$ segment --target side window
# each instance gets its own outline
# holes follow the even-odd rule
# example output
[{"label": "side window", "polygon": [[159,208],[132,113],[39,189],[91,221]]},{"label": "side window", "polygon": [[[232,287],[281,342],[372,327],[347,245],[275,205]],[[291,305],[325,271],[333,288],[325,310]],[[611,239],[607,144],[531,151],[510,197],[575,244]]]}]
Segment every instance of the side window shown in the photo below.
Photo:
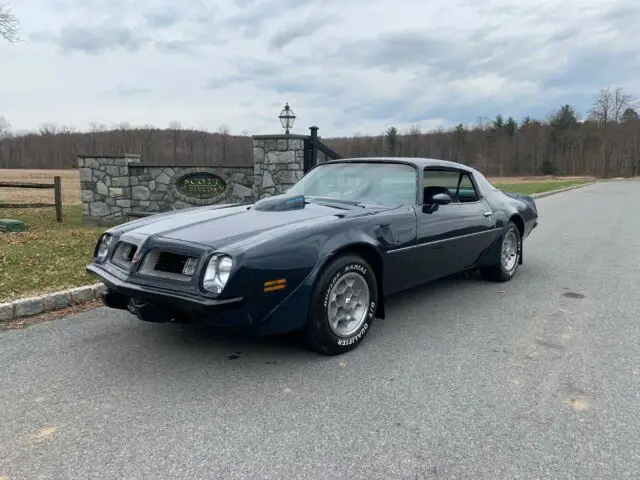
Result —
[{"label": "side window", "polygon": [[478,200],[478,193],[473,183],[469,174],[462,173],[460,182],[458,190],[458,201],[462,203],[465,202],[473,202]]},{"label": "side window", "polygon": [[455,200],[456,191],[459,178],[459,173],[451,170],[444,170],[424,169],[424,203],[429,203],[429,198],[438,193],[447,193]]},{"label": "side window", "polygon": [[448,193],[452,198],[454,203],[475,202],[478,198],[478,194],[469,174],[456,171],[443,169],[444,170],[424,169],[424,202],[427,203],[430,197],[438,193]]}]

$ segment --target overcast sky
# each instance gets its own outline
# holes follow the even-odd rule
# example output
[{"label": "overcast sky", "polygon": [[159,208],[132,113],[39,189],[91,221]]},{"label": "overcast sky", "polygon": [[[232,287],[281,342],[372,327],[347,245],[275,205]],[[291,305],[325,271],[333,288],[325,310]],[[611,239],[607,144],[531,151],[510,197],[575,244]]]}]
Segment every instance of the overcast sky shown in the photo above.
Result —
[{"label": "overcast sky", "polygon": [[307,134],[309,125],[318,124],[321,136],[378,134],[392,124],[401,129],[417,123],[425,130],[502,114],[520,119],[526,115],[543,118],[550,110],[568,102],[585,113],[598,89],[612,84],[640,97],[640,0],[182,0],[8,0],[21,25],[23,43],[11,44],[0,41],[0,112],[16,130],[33,129],[47,121],[87,129],[91,121],[110,125],[125,121],[133,125],[151,124],[163,128],[174,120],[186,127],[214,130],[225,123],[233,133],[267,134],[281,131],[277,117],[284,103],[289,102],[297,116],[294,132]]}]

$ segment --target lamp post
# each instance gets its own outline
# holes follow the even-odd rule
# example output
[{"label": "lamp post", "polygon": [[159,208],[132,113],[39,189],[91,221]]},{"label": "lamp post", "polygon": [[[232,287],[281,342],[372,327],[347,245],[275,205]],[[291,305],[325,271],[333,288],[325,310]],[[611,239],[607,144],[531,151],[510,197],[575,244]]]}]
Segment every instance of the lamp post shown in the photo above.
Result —
[{"label": "lamp post", "polygon": [[281,112],[279,116],[280,121],[283,128],[284,128],[287,135],[290,133],[290,130],[293,126],[296,117],[293,111],[287,103],[286,103],[284,108]]}]

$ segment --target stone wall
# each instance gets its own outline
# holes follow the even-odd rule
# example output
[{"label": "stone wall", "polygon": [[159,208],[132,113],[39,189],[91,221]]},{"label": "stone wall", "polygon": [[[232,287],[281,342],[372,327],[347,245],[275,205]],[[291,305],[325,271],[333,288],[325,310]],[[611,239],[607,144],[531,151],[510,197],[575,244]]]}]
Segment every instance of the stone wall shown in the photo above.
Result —
[{"label": "stone wall", "polygon": [[291,135],[284,137],[280,135],[253,136],[254,146],[254,174],[253,195],[255,200],[279,194],[284,193],[304,175],[304,142],[307,136]]},{"label": "stone wall", "polygon": [[105,224],[116,223],[125,219],[131,211],[131,195],[129,179],[129,165],[140,162],[140,155],[125,154],[116,156],[110,155],[86,155],[77,158],[77,166],[79,170],[81,194],[81,199],[83,203],[83,219],[85,223],[94,224]]},{"label": "stone wall", "polygon": [[[157,166],[140,164],[140,155],[86,155],[78,157],[77,164],[80,173],[81,199],[83,203],[83,220],[85,224],[106,225],[121,223],[128,220],[139,212],[151,213],[211,204],[226,203],[249,203],[253,201],[253,167],[227,167]],[[218,195],[207,198],[190,198],[177,189],[176,182],[185,175],[197,173],[213,174],[224,182],[225,188]]]},{"label": "stone wall", "polygon": [[[254,169],[250,167],[183,167],[147,166],[142,165],[129,168],[131,191],[131,208],[137,211],[160,212],[169,210],[222,203],[250,203],[253,198],[252,186]],[[226,189],[220,194],[210,198],[190,198],[181,193],[176,187],[176,180],[190,173],[210,173],[222,179],[226,185]]]}]

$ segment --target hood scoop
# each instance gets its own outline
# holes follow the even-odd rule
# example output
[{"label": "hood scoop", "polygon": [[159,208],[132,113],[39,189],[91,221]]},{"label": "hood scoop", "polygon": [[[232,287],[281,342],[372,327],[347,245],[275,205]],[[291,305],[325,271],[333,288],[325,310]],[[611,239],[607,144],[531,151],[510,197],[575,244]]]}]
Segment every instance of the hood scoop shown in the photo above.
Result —
[{"label": "hood scoop", "polygon": [[302,209],[304,208],[306,203],[304,195],[277,195],[279,196],[268,197],[260,200],[253,205],[253,210],[262,211],[286,211]]}]

